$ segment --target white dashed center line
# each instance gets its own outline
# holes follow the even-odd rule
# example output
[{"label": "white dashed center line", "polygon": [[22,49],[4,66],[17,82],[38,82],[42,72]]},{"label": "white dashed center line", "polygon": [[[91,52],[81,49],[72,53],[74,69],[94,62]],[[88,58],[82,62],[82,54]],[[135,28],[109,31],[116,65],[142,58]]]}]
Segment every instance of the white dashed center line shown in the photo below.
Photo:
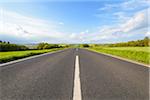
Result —
[{"label": "white dashed center line", "polygon": [[73,90],[74,88],[73,93],[73,100],[82,100],[81,92],[81,88],[80,77],[79,62],[79,57],[80,56],[76,55],[75,64],[75,69],[74,82],[74,86]]}]

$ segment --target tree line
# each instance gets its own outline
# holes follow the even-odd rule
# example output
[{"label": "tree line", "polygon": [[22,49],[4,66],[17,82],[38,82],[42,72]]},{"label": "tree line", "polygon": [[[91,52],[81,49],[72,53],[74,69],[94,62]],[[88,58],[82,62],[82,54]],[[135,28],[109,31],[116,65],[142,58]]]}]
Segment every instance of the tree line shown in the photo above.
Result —
[{"label": "tree line", "polygon": [[[13,44],[9,42],[5,41],[1,41],[0,39],[0,51],[19,51],[28,50],[32,50],[32,49],[24,45]],[[65,48],[70,46],[68,45],[63,45],[55,44],[43,43],[39,43],[36,48],[33,49],[36,50],[48,49],[59,48]]]},{"label": "tree line", "polygon": [[145,39],[132,41],[124,42],[117,43],[107,44],[79,44],[79,47],[101,47],[99,46],[104,47],[148,47],[150,44],[150,39],[147,37],[143,38]]},{"label": "tree line", "polygon": [[[145,39],[133,41],[124,42],[109,44],[61,44],[63,45],[59,44],[55,44],[43,43],[39,43],[35,49],[41,50],[44,49],[60,48],[77,47],[95,47],[100,46],[115,47],[146,47],[150,45],[150,39],[147,37],[143,38]],[[3,41],[0,40],[0,51],[18,51],[25,50],[29,50],[29,48],[27,46],[23,45],[13,44],[9,42]]]},{"label": "tree line", "polygon": [[110,44],[107,45],[110,47],[145,47],[149,46],[150,40],[148,37],[145,37],[145,38],[141,40],[131,41],[118,43]]},{"label": "tree line", "polygon": [[0,51],[17,51],[28,50],[29,48],[23,45],[11,44],[10,42],[2,41],[0,39]]},{"label": "tree line", "polygon": [[57,44],[53,44],[43,43],[39,43],[37,47],[37,49],[41,50],[42,49],[48,49],[57,48],[61,48],[64,47]]}]

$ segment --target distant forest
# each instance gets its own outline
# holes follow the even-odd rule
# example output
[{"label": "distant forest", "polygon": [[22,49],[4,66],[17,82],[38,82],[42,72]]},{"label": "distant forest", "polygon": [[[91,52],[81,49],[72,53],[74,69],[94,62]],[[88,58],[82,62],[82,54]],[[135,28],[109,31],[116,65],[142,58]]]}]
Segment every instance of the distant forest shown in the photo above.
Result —
[{"label": "distant forest", "polygon": [[[30,50],[28,49],[32,50],[27,46],[23,45],[13,44],[9,42],[3,41],[0,40],[0,51],[19,51]],[[57,48],[61,48],[65,46],[61,46],[58,44],[52,44],[44,43],[40,43],[36,46],[38,47],[33,49],[35,50],[48,49]]]},{"label": "distant forest", "polygon": [[[149,37],[145,37],[145,38],[141,40],[137,40],[133,41],[124,42],[109,44],[80,44],[80,47],[92,47],[101,46],[116,47],[148,47],[150,45],[150,41]],[[0,51],[18,51],[25,50],[29,50],[29,48],[27,46],[23,45],[13,44],[9,42],[3,41],[0,40]],[[64,46],[60,46],[59,44],[53,44],[43,43],[39,43],[36,49],[45,49],[60,48]],[[71,46],[72,48],[72,45],[64,45],[66,46],[64,47],[67,47]],[[78,44],[74,44],[74,46],[76,45]]]},{"label": "distant forest", "polygon": [[107,47],[146,47],[150,46],[150,41],[149,37],[145,37],[145,38],[141,40],[137,40],[125,42],[116,43],[108,44],[81,44],[80,48],[81,47],[100,47],[98,46],[104,47],[102,46]]},{"label": "distant forest", "polygon": [[110,44],[108,44],[108,46],[113,47],[145,47],[149,46],[150,40],[148,37],[145,37],[145,38],[141,40],[131,41],[118,43]]},{"label": "distant forest", "polygon": [[2,41],[0,39],[0,51],[19,51],[28,50],[29,48],[23,45],[11,44],[10,42]]}]

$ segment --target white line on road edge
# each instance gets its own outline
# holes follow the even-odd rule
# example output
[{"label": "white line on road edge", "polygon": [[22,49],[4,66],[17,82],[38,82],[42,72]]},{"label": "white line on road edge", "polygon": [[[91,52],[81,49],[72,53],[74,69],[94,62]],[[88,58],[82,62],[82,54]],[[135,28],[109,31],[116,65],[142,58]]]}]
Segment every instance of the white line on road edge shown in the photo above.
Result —
[{"label": "white line on road edge", "polygon": [[80,56],[76,55],[75,64],[75,68],[74,81],[74,86],[73,90],[74,88],[73,93],[73,100],[82,100],[81,93],[81,89],[80,76],[79,63],[79,57]]},{"label": "white line on road edge", "polygon": [[131,63],[139,65],[146,67],[149,67],[150,69],[150,65],[145,64],[137,62],[137,61],[132,60],[118,56],[110,54],[99,52],[95,50],[84,49],[87,50],[92,51],[99,54],[104,54],[102,55],[108,56],[121,60]]},{"label": "white line on road edge", "polygon": [[25,58],[23,58],[16,60],[5,63],[0,64],[0,67],[5,66],[16,63],[20,62],[31,59],[43,56],[50,54],[61,52],[67,49],[63,49],[63,50],[54,51],[50,52],[37,55],[30,56]]}]

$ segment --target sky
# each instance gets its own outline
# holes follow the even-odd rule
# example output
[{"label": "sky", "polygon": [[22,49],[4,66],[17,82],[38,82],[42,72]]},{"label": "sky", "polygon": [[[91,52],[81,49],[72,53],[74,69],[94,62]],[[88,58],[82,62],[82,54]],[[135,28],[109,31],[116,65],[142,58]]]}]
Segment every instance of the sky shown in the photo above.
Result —
[{"label": "sky", "polygon": [[53,43],[112,43],[129,41],[133,40],[142,39],[146,36],[150,36],[150,28],[149,23],[150,23],[148,10],[150,13],[150,0],[54,0],[56,1],[50,0],[15,0],[10,2],[9,0],[0,0],[0,40],[9,41],[13,43],[22,44],[27,44],[44,42]]}]

